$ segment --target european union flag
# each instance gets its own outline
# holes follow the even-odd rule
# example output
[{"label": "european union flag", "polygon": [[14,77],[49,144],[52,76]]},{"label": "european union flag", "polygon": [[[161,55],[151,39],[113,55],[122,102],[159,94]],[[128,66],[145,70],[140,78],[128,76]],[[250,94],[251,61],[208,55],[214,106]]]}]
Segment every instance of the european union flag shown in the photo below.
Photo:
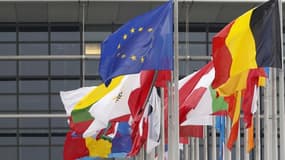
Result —
[{"label": "european union flag", "polygon": [[102,79],[107,86],[113,77],[126,74],[138,73],[142,70],[173,70],[173,15],[172,2],[168,2],[153,10],[135,18],[125,24],[115,32],[105,39],[101,45],[102,52],[99,67],[99,72]]}]

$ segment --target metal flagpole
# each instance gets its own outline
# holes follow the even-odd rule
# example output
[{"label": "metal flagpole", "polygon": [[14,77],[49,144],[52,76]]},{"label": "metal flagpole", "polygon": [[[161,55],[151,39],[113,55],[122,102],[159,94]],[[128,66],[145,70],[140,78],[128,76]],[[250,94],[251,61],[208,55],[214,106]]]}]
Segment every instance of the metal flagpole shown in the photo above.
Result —
[{"label": "metal flagpole", "polygon": [[282,57],[281,55],[282,61],[282,69],[279,69],[279,116],[280,114],[279,119],[280,139],[280,159],[285,159],[285,124],[284,120],[285,121],[284,96],[284,67],[283,50],[283,20],[282,5],[282,1],[280,0],[278,0],[280,17],[280,26],[281,32],[280,36],[281,40],[281,51]]},{"label": "metal flagpole", "polygon": [[272,106],[272,160],[277,160],[278,158],[278,144],[277,125],[277,87],[276,82],[277,84],[276,73],[277,68],[273,68],[272,71],[273,71],[272,74]]},{"label": "metal flagpole", "polygon": [[[82,55],[84,58],[85,54],[85,5],[86,7],[85,2],[83,2],[82,5]],[[82,73],[82,86],[85,86],[85,67],[86,69],[85,65],[85,61],[83,58],[81,61],[82,65],[82,69],[81,67]]]},{"label": "metal flagpole", "polygon": [[258,97],[258,103],[257,114],[256,119],[256,123],[255,127],[256,125],[255,132],[256,136],[255,145],[256,143],[255,148],[255,160],[261,160],[261,140],[260,125],[261,127],[260,120],[261,116],[259,115],[261,114],[260,109],[261,111],[260,99],[261,97],[259,93],[260,93],[260,88],[257,90],[259,90],[258,92],[259,96]]},{"label": "metal flagpole", "polygon": [[160,143],[158,147],[158,160],[164,160],[165,144],[165,136],[164,131],[165,131],[164,127],[165,129],[164,120],[164,105],[165,107],[164,102],[164,89],[162,88],[160,89],[161,97],[161,119],[160,134],[161,138],[160,136]]},{"label": "metal flagpole", "polygon": [[[189,41],[190,41],[189,38],[189,12],[190,10],[189,3],[186,3],[185,21],[185,43],[186,41],[185,47],[186,53],[189,52],[190,52]],[[183,147],[183,156],[185,160],[189,160],[190,156],[189,153],[190,155],[190,143],[191,141],[189,136],[188,139],[189,144],[188,142],[188,144],[184,144]],[[185,55],[189,55],[191,54],[187,54]]]},{"label": "metal flagpole", "polygon": [[179,114],[178,105],[179,107],[178,100],[179,96],[178,91],[178,79],[179,73],[178,54],[179,49],[178,48],[178,0],[174,0],[174,62],[173,81],[171,89],[171,91],[172,89],[174,94],[170,97],[168,98],[172,99],[173,97],[173,105],[169,105],[169,112],[170,110],[168,117],[168,159],[171,160],[179,160],[179,120],[178,122],[179,116],[178,118]]},{"label": "metal flagpole", "polygon": [[248,135],[249,130],[245,127],[244,130],[244,160],[249,160],[249,153],[247,151],[247,143],[249,138]]},{"label": "metal flagpole", "polygon": [[213,119],[212,134],[211,132],[212,136],[212,154],[211,154],[212,156],[212,160],[216,160],[217,159],[217,155],[216,152],[217,154],[216,146],[217,142],[216,144],[216,131],[215,127],[216,123],[214,116]]},{"label": "metal flagpole", "polygon": [[195,141],[194,137],[190,137],[189,139],[190,143],[190,152],[191,150],[190,155],[191,160],[195,160]]},{"label": "metal flagpole", "polygon": [[[226,126],[227,124],[226,131],[226,137],[229,137],[231,129],[231,125],[230,121],[231,121],[228,117],[226,120]],[[225,149],[225,154],[224,152],[225,156],[225,159],[227,160],[231,160],[232,159],[231,156],[231,151],[229,149]]]},{"label": "metal flagpole", "polygon": [[199,160],[200,158],[200,154],[199,156],[200,151],[199,148],[200,150],[199,146],[200,148],[200,143],[199,138],[195,138],[194,141],[195,139],[195,156],[196,160]]},{"label": "metal flagpole", "polygon": [[272,99],[271,86],[272,88],[271,82],[272,84],[272,68],[270,68],[269,77],[268,82],[269,82],[267,86],[265,87],[264,98],[264,135],[264,156],[266,160],[272,159],[272,149],[271,136],[270,136],[272,132],[272,116],[271,111]]},{"label": "metal flagpole", "polygon": [[207,128],[209,127],[205,126],[203,127],[204,131],[204,160],[208,160],[208,132]]},{"label": "metal flagpole", "polygon": [[[237,138],[235,146],[235,158],[236,160],[240,160],[241,158],[240,159],[241,155],[241,148],[240,150],[241,146],[241,142],[240,144],[241,140],[241,135],[240,137],[241,133],[242,132],[238,132]],[[238,125],[239,130],[241,131],[240,122]]]}]

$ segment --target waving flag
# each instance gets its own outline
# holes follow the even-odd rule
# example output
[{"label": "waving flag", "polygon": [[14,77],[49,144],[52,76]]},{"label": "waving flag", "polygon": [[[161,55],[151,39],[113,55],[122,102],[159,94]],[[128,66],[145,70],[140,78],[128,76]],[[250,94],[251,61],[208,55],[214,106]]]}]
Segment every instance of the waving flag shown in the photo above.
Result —
[{"label": "waving flag", "polygon": [[102,50],[99,67],[99,73],[105,84],[108,85],[113,77],[126,74],[137,73],[143,70],[172,70],[173,68],[173,20],[172,2],[170,1],[153,10],[131,20],[125,24],[115,32],[104,40],[101,46]]},{"label": "waving flag", "polygon": [[254,69],[260,67],[277,67],[281,68],[282,64],[281,41],[280,33],[281,35],[280,20],[279,9],[277,0],[271,0],[255,8],[250,10],[245,13],[230,23],[213,38],[213,58],[214,66],[216,71],[215,76],[212,86],[216,88],[220,87],[233,77],[239,76],[250,69]]},{"label": "waving flag", "polygon": [[89,112],[89,110],[93,104],[94,104],[105,96],[107,95],[114,89],[120,85],[123,78],[123,76],[119,77],[118,77],[107,87],[103,84],[97,87],[85,87],[75,90],[70,91],[60,92],[61,98],[66,110],[68,116],[70,116],[69,121],[70,119],[70,126],[73,131],[76,131],[77,134],[83,134],[87,129],[93,121],[94,119]]},{"label": "waving flag", "polygon": [[113,90],[107,95],[101,99],[93,105],[89,112],[95,119],[89,127],[84,134],[84,138],[95,134],[102,129],[107,127],[109,121],[123,117],[123,120],[126,120],[125,117],[130,115],[133,116],[139,111],[147,99],[148,91],[150,90],[152,81],[154,76],[154,71],[143,71],[138,74],[132,74],[124,76],[124,77],[118,87]]},{"label": "waving flag", "polygon": [[214,77],[215,72],[213,67],[213,63],[210,62],[198,71],[190,75],[179,81],[179,114],[180,124],[185,125],[189,124],[196,125],[211,125],[212,123],[211,117],[212,109],[212,101],[211,94],[209,88]]}]

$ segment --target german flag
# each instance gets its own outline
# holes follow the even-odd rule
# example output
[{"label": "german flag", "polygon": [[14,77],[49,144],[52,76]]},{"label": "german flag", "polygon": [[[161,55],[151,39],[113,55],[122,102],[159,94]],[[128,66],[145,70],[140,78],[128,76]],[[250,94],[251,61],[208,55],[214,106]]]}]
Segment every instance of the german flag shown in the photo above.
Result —
[{"label": "german flag", "polygon": [[230,23],[217,34],[213,39],[213,58],[214,66],[216,71],[214,80],[212,84],[212,88],[218,88],[232,78],[240,75],[250,69],[254,69],[260,67],[275,67],[282,68],[281,37],[280,18],[278,2],[277,0],[271,0],[255,8],[248,11]]}]

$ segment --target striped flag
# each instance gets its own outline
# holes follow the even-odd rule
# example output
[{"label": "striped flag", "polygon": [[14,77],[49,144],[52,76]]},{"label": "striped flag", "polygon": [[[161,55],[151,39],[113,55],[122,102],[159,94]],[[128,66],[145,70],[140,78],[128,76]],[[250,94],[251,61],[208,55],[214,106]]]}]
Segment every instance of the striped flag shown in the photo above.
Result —
[{"label": "striped flag", "polygon": [[239,76],[250,69],[254,69],[260,67],[277,67],[281,68],[282,64],[281,41],[280,33],[281,35],[280,20],[279,9],[277,0],[271,0],[255,8],[248,11],[230,23],[213,38],[213,58],[214,66],[216,71],[214,80],[212,86],[216,88],[220,87],[232,78],[238,76]]}]

